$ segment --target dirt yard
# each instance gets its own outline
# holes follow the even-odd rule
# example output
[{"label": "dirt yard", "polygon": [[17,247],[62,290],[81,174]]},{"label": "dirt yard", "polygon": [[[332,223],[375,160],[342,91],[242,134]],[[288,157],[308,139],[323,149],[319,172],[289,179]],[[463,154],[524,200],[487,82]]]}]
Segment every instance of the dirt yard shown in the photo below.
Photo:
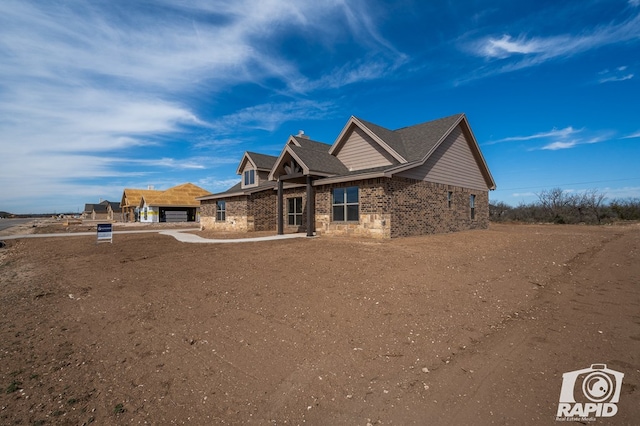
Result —
[{"label": "dirt yard", "polygon": [[121,424],[299,424],[328,425],[487,424],[555,424],[563,373],[602,363],[625,374],[616,416],[596,419],[595,424],[639,424],[640,416],[640,224],[622,226],[492,225],[489,230],[384,241],[322,238],[216,245],[190,245],[159,234],[115,235],[113,244],[95,244],[95,237],[42,238],[6,241],[7,247],[0,250],[0,424],[44,425]]}]

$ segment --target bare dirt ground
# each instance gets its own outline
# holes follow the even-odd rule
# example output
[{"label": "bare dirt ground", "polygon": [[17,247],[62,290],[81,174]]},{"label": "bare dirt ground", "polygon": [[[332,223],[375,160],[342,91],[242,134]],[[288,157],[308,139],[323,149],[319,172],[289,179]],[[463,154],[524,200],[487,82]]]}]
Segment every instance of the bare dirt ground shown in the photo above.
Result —
[{"label": "bare dirt ground", "polygon": [[113,244],[95,244],[95,237],[11,240],[0,252],[0,424],[321,424],[375,425],[436,424],[554,424],[563,373],[602,363],[625,374],[616,416],[596,419],[596,424],[639,424],[640,412],[640,225],[624,226],[492,225],[489,230],[383,241],[323,238],[215,245],[192,245],[158,234],[115,235]]}]

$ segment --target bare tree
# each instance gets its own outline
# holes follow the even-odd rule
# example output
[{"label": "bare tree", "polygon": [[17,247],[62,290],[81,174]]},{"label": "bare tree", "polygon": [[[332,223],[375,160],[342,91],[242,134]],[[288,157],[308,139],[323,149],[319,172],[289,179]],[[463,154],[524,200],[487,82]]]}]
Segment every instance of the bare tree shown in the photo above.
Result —
[{"label": "bare tree", "polygon": [[552,221],[558,223],[566,223],[568,218],[567,215],[567,211],[575,204],[575,199],[566,193],[560,188],[554,188],[549,190],[544,190],[537,194],[536,194],[540,202],[542,208],[545,210]]},{"label": "bare tree", "polygon": [[596,189],[590,189],[592,190],[585,191],[582,195],[582,202],[587,210],[593,214],[598,224],[601,224],[602,215],[602,211],[606,197],[606,193],[601,193]]}]

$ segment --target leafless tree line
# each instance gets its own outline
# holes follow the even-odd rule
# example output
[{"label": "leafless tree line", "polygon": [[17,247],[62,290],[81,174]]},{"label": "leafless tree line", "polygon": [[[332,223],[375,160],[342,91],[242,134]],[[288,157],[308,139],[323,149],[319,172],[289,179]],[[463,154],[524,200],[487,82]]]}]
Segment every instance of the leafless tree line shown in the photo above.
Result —
[{"label": "leafless tree line", "polygon": [[502,202],[490,203],[489,209],[490,215],[490,220],[497,222],[506,221],[565,223],[569,224],[574,223],[600,224],[620,220],[640,220],[640,198],[614,199],[607,203],[606,194],[595,189],[578,192],[571,192],[565,191],[560,188],[554,188],[549,190],[544,190],[537,194],[538,201],[527,204],[522,203],[515,207]]}]

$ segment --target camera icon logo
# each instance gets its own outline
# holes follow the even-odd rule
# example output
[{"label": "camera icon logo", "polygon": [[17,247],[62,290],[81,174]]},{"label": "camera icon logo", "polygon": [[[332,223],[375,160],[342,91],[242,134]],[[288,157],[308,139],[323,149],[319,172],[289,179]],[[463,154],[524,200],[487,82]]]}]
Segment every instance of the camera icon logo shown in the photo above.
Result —
[{"label": "camera icon logo", "polygon": [[557,419],[573,418],[606,417],[613,417],[617,412],[617,405],[619,401],[624,373],[609,369],[605,364],[593,364],[588,368],[564,373],[557,414]]}]

